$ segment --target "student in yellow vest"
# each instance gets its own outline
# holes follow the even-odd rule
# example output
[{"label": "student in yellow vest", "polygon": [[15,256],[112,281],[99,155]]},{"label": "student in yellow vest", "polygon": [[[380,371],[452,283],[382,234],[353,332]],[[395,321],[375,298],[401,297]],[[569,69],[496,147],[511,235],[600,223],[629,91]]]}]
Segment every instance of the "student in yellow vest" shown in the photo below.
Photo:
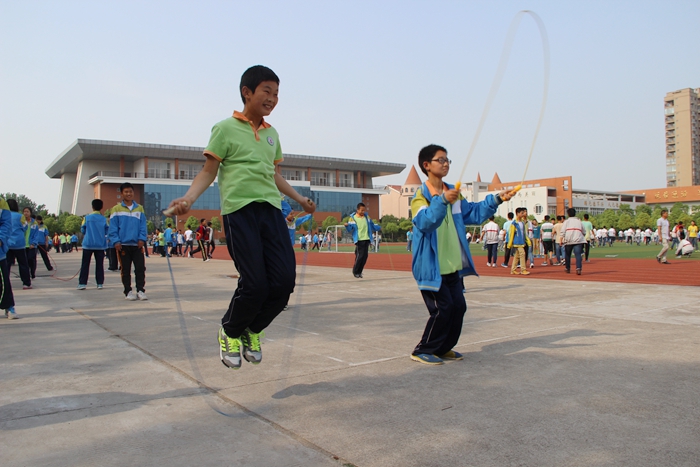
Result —
[{"label": "student in yellow vest", "polygon": [[353,266],[353,274],[355,278],[363,278],[362,273],[367,260],[369,248],[372,236],[376,232],[381,230],[381,226],[375,224],[367,214],[367,209],[365,203],[358,203],[356,213],[350,216],[349,222],[344,224],[348,232],[352,234],[355,247],[355,262]]}]

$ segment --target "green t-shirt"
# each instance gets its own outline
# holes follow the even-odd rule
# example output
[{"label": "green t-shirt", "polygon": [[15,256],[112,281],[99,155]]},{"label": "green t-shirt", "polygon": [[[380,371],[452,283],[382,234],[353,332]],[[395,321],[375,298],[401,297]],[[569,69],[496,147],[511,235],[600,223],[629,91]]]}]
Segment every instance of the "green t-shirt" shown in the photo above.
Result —
[{"label": "green t-shirt", "polygon": [[589,221],[585,221],[585,220],[581,222],[583,227],[584,227],[585,239],[587,241],[591,239],[591,232],[593,228],[592,223]]},{"label": "green t-shirt", "polygon": [[443,221],[437,229],[437,250],[440,269],[440,274],[444,275],[453,273],[462,269],[462,259],[460,242],[457,231],[449,204],[448,211]]},{"label": "green t-shirt", "polygon": [[258,139],[249,122],[230,117],[214,125],[209,142],[204,152],[219,161],[218,182],[220,194],[222,215],[230,214],[253,202],[267,202],[281,210],[281,199],[274,179],[275,171],[275,161],[281,161],[283,157],[278,135],[275,129],[270,126],[258,128]]},{"label": "green t-shirt", "polygon": [[369,240],[368,226],[367,217],[365,216],[359,217],[361,216],[352,216],[355,220],[357,228],[357,235],[358,241],[363,240]]}]

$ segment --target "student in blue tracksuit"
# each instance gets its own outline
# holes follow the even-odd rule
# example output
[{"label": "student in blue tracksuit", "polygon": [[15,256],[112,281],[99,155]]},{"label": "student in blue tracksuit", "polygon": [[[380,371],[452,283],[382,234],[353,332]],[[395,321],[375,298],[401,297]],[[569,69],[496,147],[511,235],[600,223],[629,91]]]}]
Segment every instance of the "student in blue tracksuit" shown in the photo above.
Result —
[{"label": "student in blue tracksuit", "polygon": [[167,223],[164,233],[164,239],[165,245],[162,251],[161,256],[171,257],[171,254],[173,246],[173,233],[171,225]]},{"label": "student in blue tracksuit", "polygon": [[37,234],[38,226],[35,220],[32,208],[28,207],[24,207],[22,211],[23,217],[22,221],[28,227],[25,231],[25,245],[27,261],[30,272],[31,279],[35,279],[37,246]]},{"label": "student in blue tracksuit", "polygon": [[414,228],[412,270],[430,315],[421,339],[411,355],[411,359],[425,364],[440,365],[446,360],[460,360],[464,357],[453,349],[460,337],[464,314],[467,308],[463,293],[462,276],[476,275],[465,233],[465,225],[479,225],[496,212],[497,206],[514,195],[515,191],[503,191],[496,195],[488,195],[485,200],[475,204],[465,200],[458,189],[442,181],[449,171],[450,161],[444,148],[436,145],[429,145],[420,151],[418,160],[419,166],[428,179],[417,191],[411,202],[411,209]]},{"label": "student in blue tracksuit", "polygon": [[10,279],[8,262],[6,258],[9,245],[9,240],[12,230],[12,216],[8,204],[4,199],[0,198],[0,309],[5,311],[5,315],[8,319],[12,319],[16,318],[15,305]]},{"label": "student in blue tracksuit", "polygon": [[351,215],[348,223],[345,223],[346,230],[352,234],[355,247],[355,262],[353,268],[353,275],[357,278],[363,278],[362,273],[367,260],[369,247],[373,233],[381,230],[381,226],[374,223],[366,213],[367,209],[365,203],[358,203],[356,213]]},{"label": "student in blue tracksuit", "polygon": [[[143,250],[147,239],[146,217],[142,206],[133,201],[134,195],[133,184],[126,182],[120,185],[120,190],[123,202],[111,208],[110,222],[108,234],[110,243],[114,245],[121,267],[121,276],[124,289],[124,294],[127,300],[148,300],[145,291],[145,262]],[[133,264],[136,281],[136,294],[133,293],[131,283],[131,270]]]},{"label": "student in blue tracksuit", "polygon": [[19,211],[19,207],[17,201],[13,199],[8,199],[7,203],[11,212],[11,233],[8,239],[7,263],[10,270],[16,259],[19,269],[20,277],[22,281],[24,290],[32,288],[29,265],[27,260],[26,249],[27,240],[25,234],[29,226],[23,222],[23,216]]},{"label": "student in blue tracksuit", "polygon": [[83,240],[82,244],[83,248],[82,262],[77,290],[85,290],[87,286],[91,258],[94,254],[95,262],[95,277],[98,290],[102,289],[104,282],[104,263],[105,251],[107,247],[107,236],[109,228],[106,219],[102,213],[103,203],[102,199],[93,199],[92,204],[93,212],[85,217],[81,226],[81,232],[83,235]]},{"label": "student in blue tracksuit", "polygon": [[78,239],[79,241],[77,234],[74,233],[71,237],[70,239],[71,243],[70,250],[72,252],[74,248],[76,252],[79,251],[78,248]]},{"label": "student in blue tracksuit", "polygon": [[43,217],[37,214],[36,219],[38,228],[37,229],[37,248],[38,252],[41,256],[46,267],[48,271],[53,271],[53,267],[51,264],[48,254],[50,250],[51,244],[50,233],[47,227],[43,223]]}]

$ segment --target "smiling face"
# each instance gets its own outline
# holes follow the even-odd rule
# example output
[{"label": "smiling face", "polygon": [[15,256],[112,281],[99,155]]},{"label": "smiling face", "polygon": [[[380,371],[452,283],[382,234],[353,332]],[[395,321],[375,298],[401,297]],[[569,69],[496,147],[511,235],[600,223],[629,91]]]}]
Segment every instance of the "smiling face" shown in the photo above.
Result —
[{"label": "smiling face", "polygon": [[124,201],[126,205],[131,205],[133,201],[134,193],[133,189],[129,187],[123,189],[121,193],[123,201]]},{"label": "smiling face", "polygon": [[25,219],[29,220],[31,217],[31,210],[28,208],[24,208],[23,210],[23,214],[25,218]]},{"label": "smiling face", "polygon": [[247,87],[243,86],[242,93],[246,101],[245,108],[245,112],[250,112],[258,116],[263,117],[268,116],[276,106],[278,102],[279,85],[273,81],[262,81],[257,87],[254,92]]}]

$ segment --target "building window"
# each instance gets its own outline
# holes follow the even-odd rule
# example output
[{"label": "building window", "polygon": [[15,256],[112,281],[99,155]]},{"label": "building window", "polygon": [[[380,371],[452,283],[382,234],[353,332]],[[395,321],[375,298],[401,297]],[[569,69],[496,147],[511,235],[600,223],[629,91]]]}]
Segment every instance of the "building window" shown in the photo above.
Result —
[{"label": "building window", "polygon": [[335,186],[335,172],[328,172],[312,171],[311,176],[311,184],[319,186]]},{"label": "building window", "polygon": [[536,204],[534,208],[535,214],[537,214],[539,215],[543,213],[543,209],[542,205],[538,204]]},{"label": "building window", "polygon": [[149,162],[148,169],[148,178],[164,178],[168,179],[171,178],[171,163],[165,162]]},{"label": "building window", "polygon": [[281,174],[285,180],[294,181],[306,181],[307,175],[307,171],[303,170],[282,169]]},{"label": "building window", "polygon": [[179,179],[184,180],[190,180],[194,179],[196,175],[200,172],[203,166],[200,164],[186,164],[180,163],[178,167],[178,171],[179,171],[178,175]]},{"label": "building window", "polygon": [[354,187],[354,180],[353,175],[352,173],[344,172],[340,172],[339,186],[341,187],[352,188]]}]

